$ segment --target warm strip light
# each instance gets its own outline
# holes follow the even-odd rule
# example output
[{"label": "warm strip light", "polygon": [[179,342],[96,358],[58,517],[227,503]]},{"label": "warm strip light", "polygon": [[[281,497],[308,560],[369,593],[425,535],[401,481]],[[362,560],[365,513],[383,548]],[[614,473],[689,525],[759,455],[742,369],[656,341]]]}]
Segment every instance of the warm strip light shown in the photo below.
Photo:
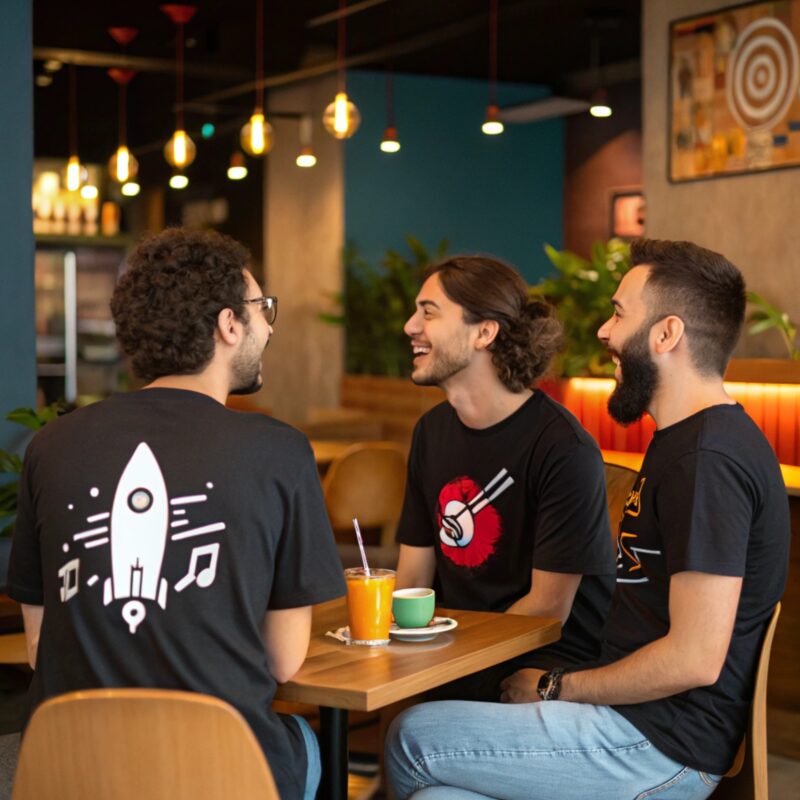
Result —
[{"label": "warm strip light", "polygon": [[120,183],[125,183],[130,176],[130,154],[128,148],[123,145],[118,147],[116,155],[116,180]]},{"label": "warm strip light", "polygon": [[250,145],[251,151],[255,154],[263,154],[265,147],[264,122],[264,115],[261,113],[254,113],[250,119]]},{"label": "warm strip light", "polygon": [[174,135],[173,140],[173,155],[176,166],[182,166],[186,165],[187,153],[186,136],[185,132],[181,130],[177,130]]}]

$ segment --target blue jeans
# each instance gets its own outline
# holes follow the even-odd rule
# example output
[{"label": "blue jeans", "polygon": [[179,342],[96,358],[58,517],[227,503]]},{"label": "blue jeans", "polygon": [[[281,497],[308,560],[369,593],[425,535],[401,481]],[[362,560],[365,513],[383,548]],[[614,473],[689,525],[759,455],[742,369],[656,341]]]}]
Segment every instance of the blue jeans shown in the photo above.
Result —
[{"label": "blue jeans", "polygon": [[314,800],[320,782],[321,774],[321,766],[319,745],[316,736],[308,723],[303,717],[296,715],[292,715],[299,727],[302,733],[306,748],[307,760],[307,769],[305,789],[303,800]]},{"label": "blue jeans", "polygon": [[703,800],[713,792],[721,778],[683,766],[660,752],[628,721],[609,707],[556,701],[513,705],[457,701],[426,703],[409,709],[395,719],[387,737],[385,762],[389,781],[400,800],[413,796],[415,800],[587,800],[636,800],[647,798],[670,800]]}]

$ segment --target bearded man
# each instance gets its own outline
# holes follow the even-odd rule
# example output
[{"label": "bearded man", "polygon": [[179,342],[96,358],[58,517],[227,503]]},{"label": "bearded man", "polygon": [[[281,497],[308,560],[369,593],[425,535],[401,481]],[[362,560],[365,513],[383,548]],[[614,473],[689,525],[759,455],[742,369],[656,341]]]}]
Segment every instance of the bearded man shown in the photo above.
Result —
[{"label": "bearded man", "polygon": [[59,418],[36,435],[26,452],[9,574],[9,594],[22,604],[30,664],[35,670],[31,688],[31,709],[50,696],[86,688],[137,686],[190,690],[221,697],[235,707],[250,724],[265,753],[282,798],[314,798],[320,775],[319,748],[306,720],[277,714],[270,709],[277,683],[288,681],[302,665],[309,644],[312,605],[344,594],[344,584],[311,449],[303,434],[274,419],[225,409],[228,394],[256,392],[262,383],[262,354],[273,332],[278,298],[265,296],[248,268],[248,252],[234,240],[211,231],[171,229],[143,241],[132,252],[110,302],[119,340],[137,375],[150,382],[142,390],[117,395]]},{"label": "bearded man", "polygon": [[387,770],[398,797],[543,800],[556,797],[566,800],[668,797],[672,800],[702,800],[710,795],[731,765],[745,732],[762,638],[786,583],[790,529],[787,498],[777,460],[763,434],[725,390],[722,378],[744,321],[745,287],[740,271],[723,256],[688,242],[641,240],[631,246],[633,266],[613,297],[614,314],[597,332],[616,364],[617,387],[609,402],[609,412],[624,425],[649,412],[658,425],[625,508],[618,535],[617,583],[598,658],[573,669],[564,664],[548,671],[522,669],[503,683],[505,705],[455,702],[418,705],[396,720],[387,745]]}]

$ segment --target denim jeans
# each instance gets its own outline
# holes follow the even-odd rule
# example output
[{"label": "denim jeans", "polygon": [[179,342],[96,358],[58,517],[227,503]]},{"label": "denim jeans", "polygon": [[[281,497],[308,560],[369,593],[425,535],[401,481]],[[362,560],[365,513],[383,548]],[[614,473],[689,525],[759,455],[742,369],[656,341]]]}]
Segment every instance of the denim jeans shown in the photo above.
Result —
[{"label": "denim jeans", "polygon": [[610,707],[557,701],[523,704],[510,704],[445,701],[422,704],[406,711],[395,720],[387,736],[386,767],[389,781],[400,800],[413,796],[414,800],[587,800],[636,800],[647,798],[670,800],[703,800],[713,792],[721,778],[683,766],[660,752],[629,722]]},{"label": "denim jeans", "polygon": [[299,727],[302,733],[306,748],[307,760],[307,769],[305,791],[302,800],[314,800],[320,782],[321,774],[321,766],[319,744],[316,736],[308,723],[303,717],[296,715],[292,715]]}]

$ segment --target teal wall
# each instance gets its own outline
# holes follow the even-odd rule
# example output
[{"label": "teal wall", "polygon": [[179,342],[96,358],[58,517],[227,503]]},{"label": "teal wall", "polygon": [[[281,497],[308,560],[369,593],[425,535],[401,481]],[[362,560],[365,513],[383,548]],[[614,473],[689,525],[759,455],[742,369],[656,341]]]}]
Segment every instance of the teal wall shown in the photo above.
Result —
[{"label": "teal wall", "polygon": [[[387,248],[404,250],[405,235],[411,233],[432,251],[444,237],[449,241],[449,252],[489,252],[516,265],[530,283],[553,271],[542,251],[545,241],[561,248],[563,224],[564,127],[562,119],[523,125],[507,125],[503,135],[491,137],[480,132],[488,95],[487,82],[422,76],[394,75],[394,109],[401,150],[393,155],[380,152],[379,143],[386,124],[384,73],[358,71],[347,73],[348,94],[362,112],[362,125],[345,146],[345,232],[365,258],[376,263]],[[500,84],[497,96],[500,106],[530,101],[548,95],[544,87]]]},{"label": "teal wall", "polygon": [[33,152],[32,35],[32,0],[3,0],[0,30],[0,174],[3,178],[0,205],[0,447],[14,446],[20,442],[22,429],[3,420],[7,411],[20,406],[33,406],[35,402],[34,244],[32,231],[31,192]]}]

